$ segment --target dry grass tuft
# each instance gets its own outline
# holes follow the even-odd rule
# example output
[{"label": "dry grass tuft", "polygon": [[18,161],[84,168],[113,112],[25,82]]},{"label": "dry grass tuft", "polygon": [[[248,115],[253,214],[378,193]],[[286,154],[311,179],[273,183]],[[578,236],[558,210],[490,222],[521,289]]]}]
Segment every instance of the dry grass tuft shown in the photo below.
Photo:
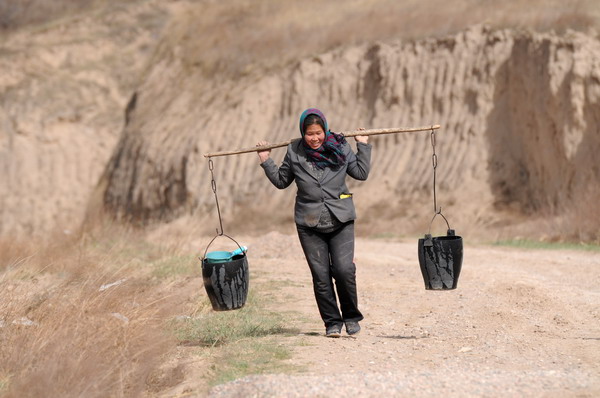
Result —
[{"label": "dry grass tuft", "polygon": [[170,296],[168,286],[158,285],[149,268],[143,265],[161,258],[162,249],[151,247],[132,231],[119,231],[113,228],[109,231],[102,231],[102,236],[85,235],[64,240],[38,248],[25,242],[18,245],[1,242],[0,257],[3,271],[0,275],[0,388],[8,397],[43,396],[136,396],[148,390],[156,390],[155,382],[160,376],[163,357],[176,346],[176,340],[165,328],[166,320],[172,318],[175,298]]},{"label": "dry grass tuft", "polygon": [[[73,236],[59,234],[49,243],[0,241],[0,395],[8,397],[30,397],[49,396],[72,397],[138,396],[170,394],[184,381],[190,386],[189,373],[203,369],[200,376],[190,382],[196,394],[204,394],[210,383],[219,381],[225,368],[229,377],[281,369],[281,361],[289,356],[289,352],[277,345],[273,335],[291,332],[283,327],[285,318],[265,310],[261,298],[252,293],[245,309],[225,313],[213,312],[207,297],[202,297],[202,283],[198,258],[182,247],[190,242],[169,231],[139,231],[129,227],[112,225],[107,223]],[[194,362],[193,369],[188,369],[186,364]]]},{"label": "dry grass tuft", "polygon": [[273,335],[289,332],[282,317],[263,309],[259,298],[252,294],[243,310],[221,313],[212,311],[207,297],[200,298],[202,285],[197,258],[179,246],[185,239],[164,243],[174,234],[152,233],[106,224],[75,236],[57,235],[51,244],[0,241],[0,395],[8,397],[82,397],[167,395],[188,377],[186,363],[181,358],[188,356],[197,368],[204,369],[202,377],[192,383],[197,394],[204,393],[210,382],[218,382],[221,377],[240,377],[247,374],[281,369],[280,364],[290,353],[276,344]]},{"label": "dry grass tuft", "polygon": [[567,210],[565,216],[561,217],[556,228],[557,232],[564,240],[573,242],[600,245],[600,206],[598,206],[598,200],[600,197],[600,187],[596,186],[590,186],[580,198],[574,198],[573,202],[579,205]]},{"label": "dry grass tuft", "polygon": [[496,243],[509,244],[513,246],[555,248],[594,250],[600,249],[600,208],[597,203],[600,196],[600,187],[591,185],[585,190],[578,191],[574,197],[570,198],[570,203],[577,204],[567,208],[545,210],[536,218],[525,221],[520,224],[508,226],[498,238]]},{"label": "dry grass tuft", "polygon": [[[138,280],[131,280],[127,286],[102,293],[98,291],[98,284],[91,278],[81,283],[71,283],[55,287],[53,291],[34,296],[28,306],[24,317],[18,317],[19,309],[11,308],[3,312],[18,322],[4,327],[2,360],[4,371],[10,374],[9,392],[16,396],[81,396],[138,394],[145,389],[145,382],[153,367],[159,365],[156,361],[169,345],[161,326],[160,311],[151,298],[143,293],[146,286]],[[29,326],[17,324],[23,321],[35,323]]]},{"label": "dry grass tuft", "polygon": [[181,344],[212,347],[224,345],[255,337],[262,337],[292,332],[297,334],[299,330],[286,329],[284,318],[279,314],[263,310],[261,305],[256,305],[257,297],[251,293],[248,299],[248,305],[236,311],[215,312],[202,308],[195,317],[180,322],[177,326],[176,333]]}]

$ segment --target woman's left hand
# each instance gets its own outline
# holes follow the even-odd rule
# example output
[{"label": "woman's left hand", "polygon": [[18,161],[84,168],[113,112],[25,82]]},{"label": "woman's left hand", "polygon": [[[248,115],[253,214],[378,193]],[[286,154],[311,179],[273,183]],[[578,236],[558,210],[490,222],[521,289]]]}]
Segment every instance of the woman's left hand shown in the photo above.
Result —
[{"label": "woman's left hand", "polygon": [[[354,137],[357,143],[358,142],[366,144],[368,143],[368,140],[369,136],[366,136],[358,135]],[[362,128],[358,128],[358,130],[365,130],[365,129],[361,127]]]}]

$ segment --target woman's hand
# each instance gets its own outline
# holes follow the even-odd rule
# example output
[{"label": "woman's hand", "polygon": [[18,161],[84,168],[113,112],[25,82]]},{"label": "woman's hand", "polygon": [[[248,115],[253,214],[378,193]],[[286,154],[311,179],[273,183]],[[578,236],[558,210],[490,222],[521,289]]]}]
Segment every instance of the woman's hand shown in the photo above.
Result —
[{"label": "woman's hand", "polygon": [[[269,158],[271,150],[269,148],[268,150],[258,151],[257,152],[258,155],[260,160],[260,163],[263,163]],[[257,147],[269,145],[269,142],[265,141],[261,141],[256,144]]]},{"label": "woman's hand", "polygon": [[[354,137],[357,143],[358,142],[366,144],[368,143],[368,136],[366,136],[358,135]],[[360,130],[365,130],[365,129],[361,127],[357,129]]]}]

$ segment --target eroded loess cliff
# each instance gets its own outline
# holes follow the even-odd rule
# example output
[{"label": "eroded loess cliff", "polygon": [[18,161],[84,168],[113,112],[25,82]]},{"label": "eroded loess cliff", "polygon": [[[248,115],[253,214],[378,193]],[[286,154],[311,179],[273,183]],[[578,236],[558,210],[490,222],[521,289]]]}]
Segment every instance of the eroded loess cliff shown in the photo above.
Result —
[{"label": "eroded loess cliff", "polygon": [[[348,0],[342,9],[335,3],[312,0],[282,2],[275,0],[218,2],[210,0],[129,0],[117,4],[101,0],[43,2],[39,0],[19,0],[0,7],[0,25],[10,28],[0,34],[0,236],[44,234],[52,230],[74,230],[89,215],[104,209],[124,220],[141,224],[178,219],[189,220],[212,231],[217,220],[204,152],[255,145],[257,140],[282,141],[297,136],[297,116],[308,105],[324,109],[334,130],[442,124],[438,137],[438,203],[459,230],[487,231],[489,227],[521,225],[540,217],[559,218],[574,230],[585,229],[597,237],[598,162],[593,161],[598,149],[598,34],[572,33],[569,26],[582,31],[600,24],[600,16],[595,1],[527,3],[512,1],[497,4],[491,16],[485,3],[469,0],[451,4],[441,1]],[[374,138],[373,172],[366,183],[352,183],[363,233],[424,231],[431,216],[431,147],[428,133]],[[267,183],[254,154],[215,159],[215,171],[226,225],[254,229],[291,226],[294,187],[280,193]],[[524,26],[543,31],[555,28],[559,33],[536,34],[514,29]],[[495,28],[463,28],[485,19]],[[277,162],[283,157],[284,149],[272,151]]]},{"label": "eroded loess cliff", "polygon": [[[42,23],[30,24],[10,32],[0,32],[0,188],[0,235],[19,236],[41,235],[52,230],[74,230],[82,221],[90,196],[117,142],[125,121],[124,111],[155,50],[158,41],[176,5],[155,1],[139,1],[131,0],[117,6],[99,2],[94,8],[84,7],[86,12],[73,12],[64,17],[54,16]],[[3,18],[9,18],[11,10],[19,10],[23,2],[16,1],[3,7]],[[41,17],[37,8],[33,16]]]},{"label": "eroded loess cliff", "polygon": [[[334,131],[351,130],[357,127],[370,128],[442,124],[437,136],[438,172],[438,203],[454,223],[474,232],[539,216],[568,214],[600,181],[600,163],[596,160],[600,149],[600,41],[593,35],[571,32],[561,35],[509,30],[495,30],[478,26],[452,36],[423,40],[390,42],[344,48],[306,58],[267,76],[253,74],[234,80],[203,82],[198,72],[187,70],[180,45],[165,48],[137,91],[137,103],[99,187],[105,208],[122,219],[143,223],[191,215],[197,220],[215,220],[210,178],[204,153],[250,146],[263,138],[275,143],[298,136],[297,119],[303,109],[314,106],[323,109]],[[403,233],[424,230],[433,211],[431,200],[431,146],[428,132],[373,138],[372,174],[366,183],[350,183],[364,230]],[[267,182],[254,154],[214,159],[222,210],[229,223],[274,227],[282,220],[290,223],[295,187],[279,193]],[[282,160],[284,149],[272,151],[276,161]]]}]

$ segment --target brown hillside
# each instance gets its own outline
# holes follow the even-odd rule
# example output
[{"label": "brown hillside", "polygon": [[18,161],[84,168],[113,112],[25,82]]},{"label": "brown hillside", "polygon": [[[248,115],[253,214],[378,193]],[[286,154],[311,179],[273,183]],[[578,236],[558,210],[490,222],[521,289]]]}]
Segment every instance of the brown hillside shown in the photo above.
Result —
[{"label": "brown hillside", "polygon": [[[241,0],[227,2],[131,0],[117,3],[104,0],[18,0],[0,3],[0,169],[4,177],[0,185],[0,236],[44,234],[51,230],[75,230],[84,218],[85,208],[98,209],[97,203],[89,205],[91,194],[112,153],[129,171],[109,165],[111,180],[103,179],[94,198],[130,220],[169,220],[184,214],[204,215],[209,208],[205,160],[196,155],[207,149],[235,147],[265,138],[294,136],[296,116],[306,104],[324,106],[335,129],[388,126],[393,123],[448,122],[440,132],[440,173],[455,174],[447,162],[443,152],[451,148],[443,139],[476,128],[477,134],[490,135],[489,129],[510,121],[510,134],[520,134],[516,125],[528,117],[518,98],[540,101],[550,80],[563,86],[552,88],[552,107],[535,104],[538,116],[526,122],[541,130],[555,124],[558,136],[565,133],[569,154],[595,122],[586,120],[593,110],[593,74],[588,74],[587,43],[595,43],[593,28],[600,26],[600,10],[596,0],[507,2],[495,3],[492,14],[488,2],[465,0],[449,3],[438,0],[348,0],[342,8],[337,2],[265,0],[259,3]],[[561,214],[561,204],[595,200],[597,193],[587,194],[587,199],[569,199],[581,190],[566,183],[573,167],[541,167],[538,158],[521,166],[514,158],[503,168],[506,175],[527,170],[515,187],[498,177],[486,190],[471,186],[467,191],[487,192],[476,206],[480,226],[498,219],[513,225],[515,218],[499,217],[498,209],[510,210],[520,220],[539,214]],[[372,180],[357,189],[374,190],[381,196],[377,202],[357,197],[362,217],[383,228],[380,218],[416,222],[420,231],[430,204],[413,201],[426,196],[427,142],[426,137],[374,139],[376,146],[407,140],[407,145],[418,145],[418,156],[403,154],[404,173],[420,172],[419,184],[377,166],[379,155],[389,164],[396,156],[378,151]],[[239,165],[259,172],[249,154],[243,159],[217,161],[218,174],[226,167],[235,178],[220,176],[227,217],[258,200],[249,185],[264,184],[259,173],[248,177],[234,169]],[[476,169],[456,178],[486,180],[487,152],[470,139],[468,149],[484,159]],[[264,185],[258,185],[279,202],[288,210],[292,193],[275,193]],[[440,200],[445,209],[459,199],[443,191],[450,180],[444,176]],[[252,131],[261,110],[274,132]],[[550,51],[562,45],[560,63],[546,60],[543,41]],[[519,67],[528,67],[536,81],[523,85],[519,81]],[[483,21],[491,28],[482,33],[457,33]],[[545,158],[562,153],[555,139],[542,151]],[[506,120],[500,107],[518,102],[518,112]],[[504,95],[492,80],[505,75],[508,94]],[[536,65],[547,65],[551,79],[535,73]],[[511,32],[506,29],[545,31],[547,36]],[[513,40],[524,42],[523,54],[513,54]],[[592,79],[592,85],[582,95],[580,80]],[[289,213],[269,210],[270,216],[289,218]],[[491,99],[474,90],[494,90]],[[410,78],[406,83],[397,74],[405,70]],[[216,130],[208,134],[202,127],[206,122]],[[250,217],[263,210],[244,208]],[[454,81],[443,81],[443,73],[453,74]],[[216,137],[227,129],[227,143]],[[412,54],[411,45],[424,50],[422,54]],[[559,171],[559,179],[548,180],[553,171]],[[234,199],[226,185],[236,185]],[[406,86],[406,96],[393,90]],[[115,151],[121,131],[123,146]],[[559,119],[549,122],[543,112]],[[495,98],[505,105],[489,105]],[[456,50],[444,46],[456,41]],[[469,59],[457,59],[458,50]],[[571,28],[588,35],[568,33]],[[485,212],[491,202],[495,213]],[[580,211],[582,220],[590,219],[584,211]],[[567,69],[555,72],[553,64]],[[488,116],[503,121],[492,124]],[[134,150],[134,159],[124,159]],[[453,186],[446,192],[459,193]]]},{"label": "brown hillside", "polygon": [[[55,228],[73,230],[81,223],[90,194],[105,166],[123,128],[125,108],[149,60],[154,53],[156,42],[169,19],[171,5],[164,5],[159,1],[130,1],[118,7],[97,1],[97,6],[79,13],[73,12],[58,18],[52,10],[73,7],[73,2],[45,2],[49,13],[38,25],[28,19],[40,15],[35,1],[2,2],[5,19],[10,15],[8,7],[15,11],[11,25],[26,24],[23,28],[0,34],[0,164],[0,235],[20,235],[43,234]],[[31,8],[37,11],[30,15],[25,12]]]},{"label": "brown hillside", "polygon": [[[385,127],[442,124],[438,137],[439,175],[439,203],[461,228],[480,230],[546,214],[559,215],[569,211],[600,179],[600,174],[594,154],[600,149],[599,123],[600,105],[600,43],[597,39],[575,31],[562,35],[491,29],[479,26],[454,35],[441,38],[359,45],[312,56],[261,78],[253,75],[202,86],[189,83],[198,77],[183,78],[186,58],[178,55],[178,46],[157,62],[137,93],[137,104],[101,184],[106,208],[123,218],[144,223],[155,220],[169,220],[191,213],[198,219],[214,215],[208,168],[202,153],[252,145],[259,140],[282,141],[296,136],[297,117],[303,109],[314,105],[324,110],[334,131],[365,127]],[[373,171],[367,183],[352,183],[359,215],[367,231],[422,232],[431,214],[431,147],[428,133],[374,139]],[[265,179],[254,154],[215,159],[215,169],[223,211],[230,222],[244,220],[247,228],[267,223],[267,228],[274,228],[277,219],[290,220],[294,189],[278,193]],[[281,149],[273,155],[279,161],[285,152]],[[255,217],[267,215],[267,219],[259,222]]]}]

